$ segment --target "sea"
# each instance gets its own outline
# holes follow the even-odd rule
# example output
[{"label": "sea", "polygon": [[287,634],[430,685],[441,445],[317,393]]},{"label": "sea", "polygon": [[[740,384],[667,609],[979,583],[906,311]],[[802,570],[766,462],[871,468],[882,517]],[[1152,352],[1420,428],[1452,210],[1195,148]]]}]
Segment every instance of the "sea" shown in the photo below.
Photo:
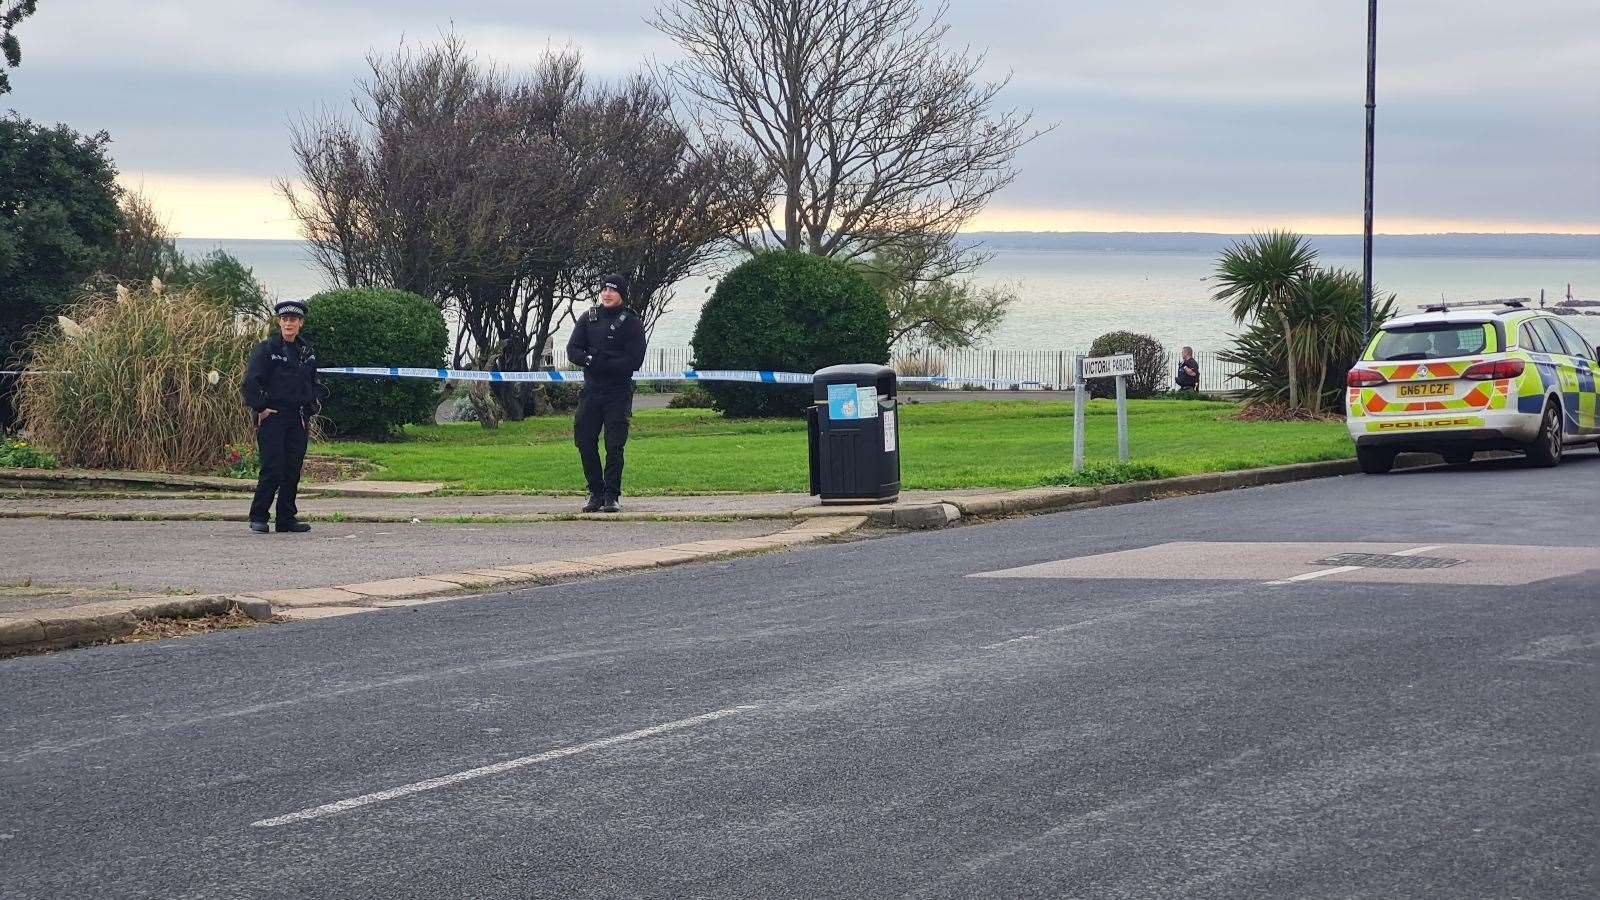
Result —
[{"label": "sea", "polygon": [[[1202,352],[1228,348],[1239,329],[1224,304],[1212,299],[1216,254],[1234,236],[1222,235],[973,235],[990,258],[972,277],[979,285],[1009,287],[1020,297],[984,348],[1024,350],[1083,350],[1096,335],[1118,329],[1150,334],[1172,349],[1186,344]],[[1600,236],[1439,236],[1380,237],[1375,243],[1374,280],[1378,292],[1394,293],[1402,312],[1434,301],[1528,297],[1537,305],[1541,295],[1551,304],[1566,297],[1600,301]],[[243,261],[275,298],[305,298],[329,286],[302,242],[295,241],[180,239],[180,250],[194,256],[220,247]],[[687,347],[700,311],[715,285],[714,277],[694,277],[679,284],[651,339],[652,347]],[[1321,248],[1320,265],[1360,270],[1359,238],[1331,236],[1313,239]],[[1565,319],[1582,333],[1600,345],[1600,314]]]}]

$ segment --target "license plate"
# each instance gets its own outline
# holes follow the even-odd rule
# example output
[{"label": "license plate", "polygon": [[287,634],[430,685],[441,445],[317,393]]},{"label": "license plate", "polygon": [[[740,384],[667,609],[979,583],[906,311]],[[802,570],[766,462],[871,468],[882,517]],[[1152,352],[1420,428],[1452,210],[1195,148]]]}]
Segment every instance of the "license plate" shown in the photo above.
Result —
[{"label": "license plate", "polygon": [[1398,386],[1398,398],[1449,396],[1453,395],[1454,387],[1452,383],[1432,383]]}]

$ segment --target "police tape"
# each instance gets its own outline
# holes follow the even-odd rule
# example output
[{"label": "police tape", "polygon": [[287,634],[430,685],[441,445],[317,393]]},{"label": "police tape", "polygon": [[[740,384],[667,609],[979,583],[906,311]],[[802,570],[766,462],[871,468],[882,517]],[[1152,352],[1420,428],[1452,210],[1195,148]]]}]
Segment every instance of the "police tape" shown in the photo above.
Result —
[{"label": "police tape", "polygon": [[[415,378],[446,381],[471,381],[499,383],[584,383],[583,372],[558,371],[514,372],[396,367],[331,367],[318,369],[319,374],[393,378]],[[648,382],[662,381],[677,382],[713,381],[800,385],[811,384],[815,378],[807,373],[755,370],[682,370],[634,373],[633,380]],[[1038,381],[950,376],[905,376],[896,378],[902,384],[966,385],[975,384],[1041,388],[1044,384]],[[0,376],[71,374],[70,370],[0,370]]]},{"label": "police tape", "polygon": [[[563,383],[583,383],[583,372],[559,371],[540,371],[526,372],[384,367],[332,367],[318,369],[318,374],[398,378],[415,378],[450,381]],[[635,381],[727,381],[778,384],[810,384],[813,379],[810,374],[789,372],[762,371],[684,370],[673,372],[636,372],[633,377]]]},{"label": "police tape", "polygon": [[[469,381],[503,383],[584,383],[583,372],[553,371],[518,372],[397,367],[329,367],[318,369],[319,374],[395,378],[415,378],[446,381]],[[808,385],[815,380],[809,373],[758,370],[680,370],[676,371],[643,371],[633,374],[633,380],[644,382],[667,381],[714,381],[777,384]],[[913,376],[896,378],[899,383],[964,384],[997,384],[1042,387],[1042,382],[1001,379],[966,378],[946,376]]]}]

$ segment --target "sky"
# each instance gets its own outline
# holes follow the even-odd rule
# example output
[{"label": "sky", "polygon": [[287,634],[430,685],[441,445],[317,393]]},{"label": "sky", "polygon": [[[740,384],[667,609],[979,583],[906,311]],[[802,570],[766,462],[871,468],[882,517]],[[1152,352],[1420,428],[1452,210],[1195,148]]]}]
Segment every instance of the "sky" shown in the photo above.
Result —
[{"label": "sky", "polygon": [[[1366,18],[1361,0],[1079,0],[948,0],[949,42],[985,54],[985,77],[1012,80],[1000,99],[1056,127],[1019,153],[1016,178],[971,225],[971,231],[1247,231],[1281,226],[1311,233],[1349,233],[1361,230]],[[191,238],[297,238],[297,226],[271,182],[296,176],[288,142],[291,122],[322,109],[346,110],[369,51],[392,52],[404,42],[430,42],[452,28],[482,57],[511,69],[529,65],[551,47],[575,46],[598,79],[620,78],[648,61],[671,62],[677,50],[645,21],[659,0],[495,0],[450,4],[429,0],[145,0],[46,0],[17,30],[24,58],[0,104],[36,121],[110,133],[122,183],[149,195],[177,233]],[[1600,233],[1600,3],[1595,0],[1382,0],[1379,13],[1376,226],[1380,233],[1487,232]]]}]

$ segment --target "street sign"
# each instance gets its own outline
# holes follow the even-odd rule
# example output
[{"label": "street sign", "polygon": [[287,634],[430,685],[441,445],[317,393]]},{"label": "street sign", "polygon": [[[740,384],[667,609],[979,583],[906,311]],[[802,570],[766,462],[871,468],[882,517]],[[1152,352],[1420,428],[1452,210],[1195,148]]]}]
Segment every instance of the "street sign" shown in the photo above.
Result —
[{"label": "street sign", "polygon": [[1115,377],[1116,392],[1117,431],[1119,460],[1126,463],[1129,459],[1127,420],[1126,378],[1135,374],[1135,357],[1129,353],[1111,356],[1080,358],[1074,396],[1074,439],[1073,472],[1082,471],[1084,464],[1085,426],[1085,411],[1088,401],[1085,381],[1091,378]]},{"label": "street sign", "polygon": [[1130,354],[1102,357],[1087,357],[1081,359],[1080,373],[1082,378],[1092,378],[1122,376],[1129,376],[1135,374],[1135,357]]}]

